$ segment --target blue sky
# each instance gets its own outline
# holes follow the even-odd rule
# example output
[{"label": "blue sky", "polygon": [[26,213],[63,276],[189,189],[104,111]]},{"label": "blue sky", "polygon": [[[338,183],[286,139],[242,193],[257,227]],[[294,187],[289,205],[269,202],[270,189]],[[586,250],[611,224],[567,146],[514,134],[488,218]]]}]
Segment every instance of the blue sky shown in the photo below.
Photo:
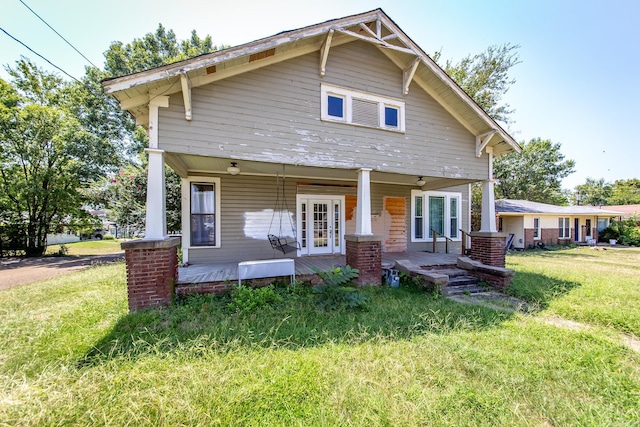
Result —
[{"label": "blue sky", "polygon": [[[456,61],[469,54],[479,53],[491,45],[509,43],[520,45],[519,54],[522,63],[513,68],[511,75],[517,80],[504,99],[515,110],[509,130],[516,140],[525,141],[539,137],[561,143],[565,157],[576,160],[576,172],[564,180],[563,185],[567,189],[584,182],[587,177],[604,178],[608,181],[619,179],[640,178],[640,143],[634,130],[636,121],[640,121],[640,0],[583,1],[561,0],[454,1],[450,0],[395,1],[337,0],[311,1],[304,0],[232,1],[111,0],[107,2],[80,0],[23,0],[95,64],[102,66],[104,53],[112,41],[128,42],[156,29],[158,22],[175,31],[179,39],[187,38],[193,28],[202,36],[210,33],[215,44],[237,45],[280,32],[381,7],[427,54],[442,50],[444,58]],[[87,62],[39,20],[18,0],[3,0],[0,9],[0,26],[73,76],[80,77]],[[24,54],[44,69],[54,69],[4,34],[0,32],[0,64],[11,65]],[[0,78],[8,79],[7,73],[2,69]]]}]

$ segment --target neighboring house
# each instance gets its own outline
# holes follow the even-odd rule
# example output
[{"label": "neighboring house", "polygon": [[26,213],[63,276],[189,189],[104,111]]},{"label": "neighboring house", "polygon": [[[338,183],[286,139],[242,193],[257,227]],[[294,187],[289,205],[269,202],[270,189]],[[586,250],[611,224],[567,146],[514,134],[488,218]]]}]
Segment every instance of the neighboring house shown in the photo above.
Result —
[{"label": "neighboring house", "polygon": [[628,219],[633,217],[640,218],[640,204],[632,204],[628,205],[618,205],[604,206],[601,208],[608,210],[617,211],[621,214],[616,216],[620,219]]},{"label": "neighboring house", "polygon": [[577,243],[585,243],[593,240],[597,241],[599,232],[608,227],[611,217],[620,216],[620,212],[591,206],[559,206],[521,200],[502,199],[497,201],[495,206],[499,230],[514,235],[513,246],[517,248],[527,248],[542,243],[550,245]]},{"label": "neighboring house", "polygon": [[80,241],[80,237],[73,231],[68,230],[61,233],[48,233],[46,239],[47,245],[56,245],[61,244],[74,243]]},{"label": "neighboring house", "polygon": [[470,230],[470,183],[482,181],[488,214],[483,218],[483,231],[494,232],[492,157],[521,149],[511,136],[486,114],[449,76],[380,9],[285,32],[253,42],[146,71],[103,81],[104,91],[117,99],[149,132],[149,176],[145,240],[166,240],[164,162],[182,176],[182,258],[191,264],[271,258],[286,255],[273,251],[267,237],[269,233],[296,239],[301,249],[285,256],[306,256],[345,252],[345,236],[380,236],[382,251],[425,251],[432,240],[432,228],[460,245],[462,237],[460,229]]}]

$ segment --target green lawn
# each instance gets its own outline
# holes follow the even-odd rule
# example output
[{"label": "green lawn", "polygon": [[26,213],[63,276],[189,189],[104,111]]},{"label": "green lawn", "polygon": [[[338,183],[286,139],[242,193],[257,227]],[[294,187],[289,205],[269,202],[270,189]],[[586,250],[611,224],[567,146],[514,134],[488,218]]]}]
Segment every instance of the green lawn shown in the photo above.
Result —
[{"label": "green lawn", "polygon": [[[640,355],[615,338],[619,334],[640,331],[638,279],[640,251],[591,251],[583,249],[510,256],[507,262],[518,271],[511,292],[537,302],[544,310],[531,317],[466,306],[402,287],[366,289],[368,310],[325,313],[316,309],[312,295],[306,288],[280,289],[281,302],[252,313],[228,313],[228,299],[217,297],[190,298],[167,309],[127,314],[124,265],[101,266],[60,278],[0,292],[0,425],[455,425],[635,425],[640,418]],[[571,331],[537,320],[553,315],[586,323],[591,328]]]},{"label": "green lawn", "polygon": [[[64,246],[68,249],[67,255],[72,256],[78,256],[99,255],[123,252],[120,247],[120,240],[108,240],[88,240],[65,244]],[[47,247],[46,255],[52,255],[60,253],[60,245],[51,245]]]}]

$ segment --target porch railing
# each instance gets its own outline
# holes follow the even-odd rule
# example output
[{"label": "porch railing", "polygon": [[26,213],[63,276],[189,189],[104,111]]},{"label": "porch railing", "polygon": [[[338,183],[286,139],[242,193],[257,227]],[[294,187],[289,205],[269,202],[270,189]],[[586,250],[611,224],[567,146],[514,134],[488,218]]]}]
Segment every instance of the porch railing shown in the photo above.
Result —
[{"label": "porch railing", "polygon": [[459,230],[462,234],[462,244],[461,251],[462,255],[467,255],[467,244],[468,238],[470,235],[470,233],[464,230],[460,229]]},{"label": "porch railing", "polygon": [[438,235],[445,238],[445,251],[448,255],[449,252],[449,248],[448,250],[449,245],[449,241],[453,242],[453,240],[445,235],[436,231],[436,230],[432,229],[431,230],[433,237],[433,242],[432,253],[436,253],[436,247]]}]

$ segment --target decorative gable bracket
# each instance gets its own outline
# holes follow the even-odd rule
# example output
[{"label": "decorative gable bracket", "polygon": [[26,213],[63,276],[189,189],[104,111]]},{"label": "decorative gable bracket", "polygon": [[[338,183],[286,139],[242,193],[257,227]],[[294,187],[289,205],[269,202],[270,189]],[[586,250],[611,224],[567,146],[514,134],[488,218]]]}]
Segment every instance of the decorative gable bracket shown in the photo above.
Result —
[{"label": "decorative gable bracket", "polygon": [[498,132],[496,129],[492,129],[492,130],[482,134],[476,136],[476,157],[481,157],[483,152],[494,135]]}]

